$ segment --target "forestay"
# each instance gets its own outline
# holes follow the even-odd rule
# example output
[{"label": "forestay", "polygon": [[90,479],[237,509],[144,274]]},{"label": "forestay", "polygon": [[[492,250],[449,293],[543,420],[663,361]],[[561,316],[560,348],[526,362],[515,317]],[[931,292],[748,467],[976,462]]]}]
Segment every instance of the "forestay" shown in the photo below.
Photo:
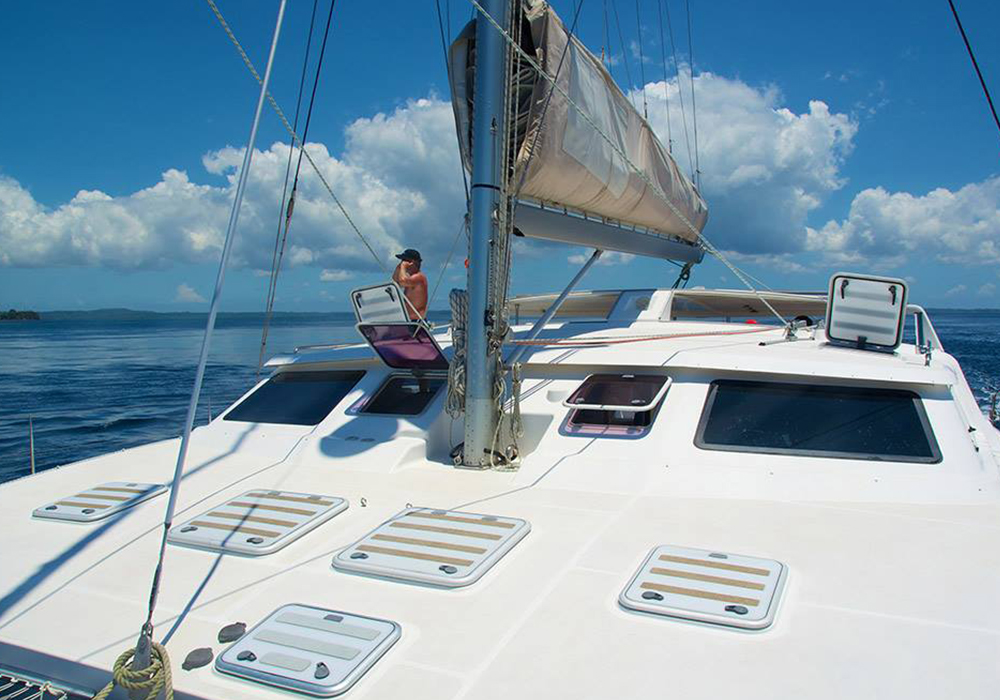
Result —
[{"label": "forestay", "polygon": [[[641,115],[636,111],[599,60],[575,38],[571,38],[562,22],[547,2],[525,0],[523,7],[526,30],[521,36],[522,47],[570,98],[553,89],[551,83],[532,70],[521,72],[520,89],[530,89],[530,100],[520,108],[528,113],[526,128],[516,128],[517,141],[514,145],[515,184],[528,169],[518,196],[555,204],[590,216],[641,228],[696,244],[707,219],[707,206],[690,180],[683,174]],[[470,167],[474,61],[474,22],[469,25],[450,47],[450,77],[461,151],[466,167]],[[635,173],[600,132],[605,135],[645,176]],[[668,198],[670,205],[646,183],[647,177]],[[560,71],[560,61],[568,44],[569,49]],[[627,238],[629,230],[619,229],[617,234]],[[585,117],[570,101],[586,113]]]}]

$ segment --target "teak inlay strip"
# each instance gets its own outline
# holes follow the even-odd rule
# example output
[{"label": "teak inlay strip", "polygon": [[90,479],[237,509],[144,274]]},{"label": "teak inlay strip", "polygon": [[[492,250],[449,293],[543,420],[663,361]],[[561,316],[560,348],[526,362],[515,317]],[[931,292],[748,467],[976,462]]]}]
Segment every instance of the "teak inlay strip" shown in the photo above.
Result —
[{"label": "teak inlay strip", "polygon": [[430,512],[418,512],[407,513],[407,517],[416,517],[479,525],[491,527],[498,527],[508,529],[515,527],[515,523],[480,519],[444,514],[438,514]]},{"label": "teak inlay strip", "polygon": [[132,500],[130,497],[96,494],[84,492],[75,495],[74,498],[98,499],[105,500],[109,500],[121,502]]},{"label": "teak inlay strip", "polygon": [[224,524],[219,524],[202,521],[195,521],[190,523],[191,526],[210,528],[234,532],[248,533],[248,534],[274,538],[279,536],[281,533],[240,526],[231,526]]},{"label": "teak inlay strip", "polygon": [[297,525],[296,522],[256,516],[219,512],[211,512],[206,515],[213,517],[232,519],[241,521],[273,525],[290,528]]},{"label": "teak inlay strip", "polygon": [[390,535],[378,534],[374,534],[371,539],[376,540],[430,547],[463,552],[473,554],[484,554],[487,550],[482,548],[465,545],[456,544],[405,537],[399,537]]},{"label": "teak inlay strip", "polygon": [[474,563],[469,560],[461,559],[438,555],[434,555],[372,545],[359,545],[356,549],[363,552],[379,553],[388,555],[442,563],[447,564],[452,564],[458,566],[469,566]]},{"label": "teak inlay strip", "polygon": [[95,488],[92,490],[121,492],[139,494],[145,494],[153,489],[138,489],[122,487],[112,487],[100,486]]},{"label": "teak inlay strip", "polygon": [[330,506],[332,502],[321,499],[312,499],[305,497],[278,494],[256,493],[251,493],[247,496],[257,498],[267,498],[315,505]]},{"label": "teak inlay strip", "polygon": [[641,584],[640,588],[644,589],[653,590],[680,595],[720,601],[732,603],[738,603],[754,607],[758,606],[760,600],[737,596],[733,596],[695,589],[679,587],[647,582]]},{"label": "teak inlay strip", "polygon": [[309,516],[314,515],[316,511],[307,510],[299,508],[295,508],[275,505],[263,504],[239,501],[233,501],[227,504],[227,506],[266,510],[292,514]]},{"label": "teak inlay strip", "polygon": [[764,590],[765,584],[756,582],[741,580],[677,570],[655,567],[650,570],[650,573],[659,575],[713,583],[756,590]]},{"label": "teak inlay strip", "polygon": [[477,538],[480,539],[497,540],[502,539],[500,535],[489,533],[484,533],[473,531],[433,526],[402,522],[397,521],[390,523],[390,527],[410,529]]},{"label": "teak inlay strip", "polygon": [[103,509],[111,507],[109,504],[84,503],[69,501],[57,501],[56,505],[70,506],[73,507],[88,508]]},{"label": "teak inlay strip", "polygon": [[665,554],[658,556],[659,560],[677,563],[681,563],[693,565],[738,572],[762,576],[769,576],[770,570],[715,561],[704,560]]}]

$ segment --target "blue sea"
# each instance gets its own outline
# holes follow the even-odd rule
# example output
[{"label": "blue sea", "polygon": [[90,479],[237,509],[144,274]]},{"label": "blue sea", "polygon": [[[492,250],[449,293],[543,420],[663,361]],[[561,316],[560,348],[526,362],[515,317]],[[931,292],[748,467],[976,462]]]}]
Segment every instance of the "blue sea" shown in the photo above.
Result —
[{"label": "blue sea", "polygon": [[[80,319],[0,322],[0,482],[30,473],[28,422],[31,415],[34,425],[36,468],[40,470],[178,435],[182,430],[205,323],[202,315],[124,320]],[[261,341],[262,314],[221,315],[214,335],[197,421],[199,425],[234,401],[254,384]],[[987,407],[987,386],[1000,383],[1000,310],[982,311],[939,310],[929,313],[946,349],[959,360],[982,408]],[[350,314],[309,315],[274,318],[270,329],[267,356],[292,351],[296,346],[342,342],[358,338]]]}]

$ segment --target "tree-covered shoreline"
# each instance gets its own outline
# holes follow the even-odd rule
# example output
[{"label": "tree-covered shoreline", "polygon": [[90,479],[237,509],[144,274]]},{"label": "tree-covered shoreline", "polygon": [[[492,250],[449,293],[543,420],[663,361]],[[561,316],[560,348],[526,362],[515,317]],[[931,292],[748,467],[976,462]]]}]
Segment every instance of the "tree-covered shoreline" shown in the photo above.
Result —
[{"label": "tree-covered shoreline", "polygon": [[20,311],[14,309],[10,309],[7,311],[0,311],[0,321],[11,320],[40,320],[40,316],[38,312],[28,310]]}]

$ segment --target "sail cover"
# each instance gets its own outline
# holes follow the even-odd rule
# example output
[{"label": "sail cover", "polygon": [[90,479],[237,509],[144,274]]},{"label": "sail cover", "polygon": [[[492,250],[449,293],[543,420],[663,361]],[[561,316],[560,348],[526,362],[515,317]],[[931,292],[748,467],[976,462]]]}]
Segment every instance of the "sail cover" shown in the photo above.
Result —
[{"label": "sail cover", "polygon": [[[617,86],[603,64],[574,37],[570,38],[564,25],[548,3],[537,0],[520,0],[523,11],[520,45],[560,87],[569,100],[525,62],[520,66],[519,93],[514,92],[520,116],[515,133],[513,182],[518,183],[528,168],[519,196],[571,209],[588,216],[643,228],[695,244],[707,218],[707,206],[690,180],[683,174],[647,123]],[[461,152],[466,167],[471,169],[471,124],[474,105],[475,37],[474,19],[455,40],[450,51],[450,81]],[[665,195],[669,205],[615,151],[594,125]],[[561,71],[558,65],[569,44]]]}]

